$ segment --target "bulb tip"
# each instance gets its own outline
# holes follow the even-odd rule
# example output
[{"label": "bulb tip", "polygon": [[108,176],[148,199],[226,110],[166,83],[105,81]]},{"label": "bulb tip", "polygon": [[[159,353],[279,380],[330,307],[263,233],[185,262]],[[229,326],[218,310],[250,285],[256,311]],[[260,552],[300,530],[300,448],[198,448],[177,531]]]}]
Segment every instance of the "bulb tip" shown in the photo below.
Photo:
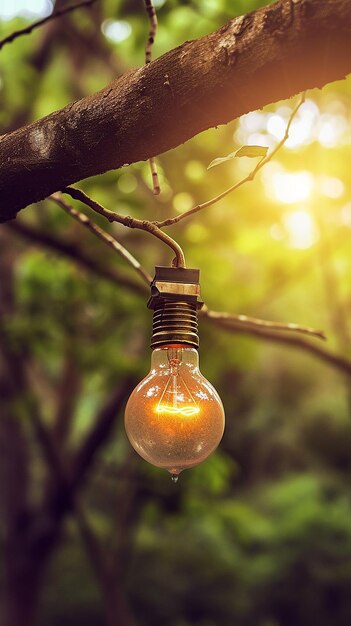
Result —
[{"label": "bulb tip", "polygon": [[178,474],[173,473],[172,472],[171,477],[172,482],[177,483],[179,477]]}]

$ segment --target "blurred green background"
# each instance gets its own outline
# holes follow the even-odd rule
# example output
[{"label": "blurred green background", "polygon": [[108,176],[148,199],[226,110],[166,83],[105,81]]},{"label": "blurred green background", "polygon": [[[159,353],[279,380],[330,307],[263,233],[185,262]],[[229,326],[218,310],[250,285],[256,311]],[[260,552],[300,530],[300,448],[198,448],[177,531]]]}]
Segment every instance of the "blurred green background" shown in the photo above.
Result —
[{"label": "blurred green background", "polygon": [[[131,268],[48,200],[26,209],[17,220],[28,228],[27,237],[5,224],[0,228],[1,362],[0,482],[1,602],[2,626],[99,626],[311,626],[351,626],[351,468],[350,375],[303,349],[257,337],[227,332],[206,321],[201,324],[201,368],[222,396],[228,422],[220,448],[203,465],[182,474],[176,486],[167,473],[147,465],[130,448],[123,430],[123,404],[115,393],[132,386],[148,372],[151,313],[146,309],[147,291]],[[351,359],[350,231],[351,227],[350,130],[351,79],[308,92],[285,147],[252,181],[216,205],[167,231],[184,247],[188,267],[200,267],[204,301],[211,309],[324,328],[331,351]],[[0,130],[6,133],[99,89],[128,68],[142,65],[148,25],[141,0],[104,0],[51,23],[3,48],[0,58]],[[81,182],[79,186],[111,210],[145,219],[163,219],[210,198],[247,174],[253,166],[252,159],[236,159],[207,171],[208,163],[246,144],[277,145],[296,100],[276,103],[219,128],[204,133],[158,158],[162,192],[159,198],[152,196],[148,163],[141,163]],[[153,53],[155,57],[185,41],[213,31],[232,17],[268,3],[251,0],[157,0],[159,29]],[[92,216],[129,249],[152,275],[154,265],[170,264],[170,251],[149,234],[106,223]],[[52,11],[50,0],[0,0],[0,38]],[[73,498],[69,477],[86,443],[93,440],[96,448],[91,452]],[[55,478],[45,449],[47,435],[54,442],[68,476]],[[106,416],[110,419],[100,442],[94,429]],[[56,9],[70,4],[57,0]],[[101,270],[88,269],[89,260]]]}]

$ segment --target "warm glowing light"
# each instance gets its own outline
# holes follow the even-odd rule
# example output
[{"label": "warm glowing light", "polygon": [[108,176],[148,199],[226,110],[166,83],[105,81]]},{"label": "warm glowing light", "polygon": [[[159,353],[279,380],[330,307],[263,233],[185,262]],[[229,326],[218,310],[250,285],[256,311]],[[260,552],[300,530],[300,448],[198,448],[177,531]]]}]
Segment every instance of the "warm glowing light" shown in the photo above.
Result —
[{"label": "warm glowing light", "polygon": [[198,407],[192,406],[177,407],[165,405],[159,405],[156,409],[157,414],[158,413],[163,413],[175,415],[191,416],[200,412],[200,410]]},{"label": "warm glowing light", "polygon": [[343,181],[338,178],[334,177],[324,176],[320,176],[318,180],[318,188],[321,193],[326,196],[330,198],[335,198],[335,199],[339,198],[343,195],[344,191],[344,185]]},{"label": "warm glowing light", "polygon": [[264,133],[256,132],[248,135],[245,142],[248,145],[257,145],[267,147],[271,149],[275,146],[275,142],[272,137]]},{"label": "warm glowing light", "polygon": [[[297,116],[293,121],[289,132],[289,136],[285,144],[286,148],[294,148],[312,142],[315,138],[317,125],[319,114],[319,110],[316,104],[311,100],[307,100],[300,108]],[[286,118],[286,125],[288,121],[288,118]]]},{"label": "warm glowing light", "polygon": [[348,227],[351,227],[351,202],[349,202],[341,208],[341,222]]},{"label": "warm glowing light", "polygon": [[335,115],[328,113],[321,115],[320,119],[318,133],[318,140],[323,146],[328,147],[334,147],[340,141],[341,141],[347,130],[348,124],[346,118],[342,115]]},{"label": "warm glowing light", "polygon": [[140,456],[153,465],[167,469],[175,480],[181,471],[201,463],[214,451],[222,438],[224,427],[224,410],[220,399],[214,388],[201,374],[198,365],[198,350],[184,344],[176,344],[154,349],[152,355],[151,371],[135,389],[128,400],[125,415],[126,432],[131,443]]},{"label": "warm glowing light", "polygon": [[312,126],[311,121],[307,118],[301,117],[298,119],[294,120],[292,124],[289,132],[289,136],[284,145],[288,148],[295,148],[304,144],[308,143],[312,138]]},{"label": "warm glowing light", "polygon": [[243,115],[240,119],[240,125],[245,129],[250,132],[259,131],[263,129],[265,125],[265,121],[266,117],[265,113],[258,111],[254,111]]},{"label": "warm glowing light", "polygon": [[273,114],[269,116],[267,123],[267,131],[277,139],[280,140],[284,137],[287,122],[281,115]]},{"label": "warm glowing light", "polygon": [[[290,126],[288,137],[284,144],[285,148],[292,149],[317,141],[325,147],[333,147],[339,143],[349,143],[350,139],[349,126],[346,112],[340,107],[340,103],[328,103],[327,110],[321,112],[317,104],[312,99],[308,99],[301,106]],[[241,117],[239,125],[234,134],[234,140],[239,144],[261,144],[273,147],[284,137],[292,110],[289,106],[280,106],[273,112],[253,112]]]},{"label": "warm glowing light", "polygon": [[283,220],[284,226],[287,236],[289,246],[295,248],[302,249],[306,249],[312,246],[318,239],[318,231],[315,223],[311,215],[306,210],[299,210],[295,211],[284,213]]},{"label": "warm glowing light", "polygon": [[309,171],[301,171],[292,173],[281,170],[276,171],[269,177],[265,177],[264,181],[267,187],[267,190],[270,195],[279,202],[287,204],[293,204],[301,201],[306,200],[310,197],[314,187],[314,177]]}]

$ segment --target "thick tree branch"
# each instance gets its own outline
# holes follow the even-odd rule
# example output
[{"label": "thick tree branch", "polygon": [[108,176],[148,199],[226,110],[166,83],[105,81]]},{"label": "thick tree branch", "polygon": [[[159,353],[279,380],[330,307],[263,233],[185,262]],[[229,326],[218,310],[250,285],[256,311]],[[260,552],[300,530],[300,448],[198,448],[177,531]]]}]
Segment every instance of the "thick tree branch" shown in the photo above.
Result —
[{"label": "thick tree branch", "polygon": [[76,102],[30,125],[0,138],[0,196],[1,200],[0,221],[14,218],[18,210],[78,180],[145,159],[175,147],[203,130],[229,121],[245,113],[312,87],[320,87],[329,82],[342,78],[351,71],[351,3],[347,0],[280,0],[248,15],[234,19],[217,31],[198,40],[187,42],[151,63],[126,74],[98,93]]}]

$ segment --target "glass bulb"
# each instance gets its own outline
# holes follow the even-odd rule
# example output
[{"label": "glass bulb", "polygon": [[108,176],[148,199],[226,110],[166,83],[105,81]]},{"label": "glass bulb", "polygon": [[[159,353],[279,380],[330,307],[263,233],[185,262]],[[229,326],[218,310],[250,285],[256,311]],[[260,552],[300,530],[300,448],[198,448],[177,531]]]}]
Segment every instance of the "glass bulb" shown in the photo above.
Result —
[{"label": "glass bulb", "polygon": [[169,344],[153,350],[150,372],[133,391],[128,401],[125,413],[125,425],[127,434],[131,444],[140,456],[153,465],[167,469],[175,482],[181,470],[193,467],[202,462],[216,449],[223,435],[225,418],[223,406],[215,388],[200,374],[197,350],[185,344]]}]

